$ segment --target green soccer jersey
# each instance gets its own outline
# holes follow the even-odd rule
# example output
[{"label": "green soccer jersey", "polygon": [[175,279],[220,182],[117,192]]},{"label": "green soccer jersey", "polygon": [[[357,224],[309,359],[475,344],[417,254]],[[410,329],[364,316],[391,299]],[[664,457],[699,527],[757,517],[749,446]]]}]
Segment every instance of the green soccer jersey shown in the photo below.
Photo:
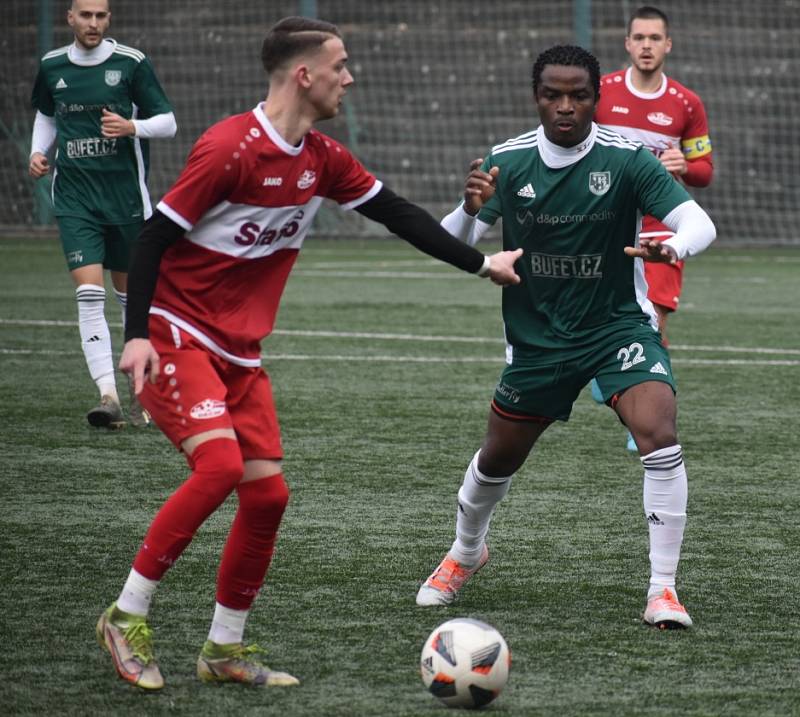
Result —
[{"label": "green soccer jersey", "polygon": [[[646,288],[642,264],[624,254],[623,247],[638,245],[638,229],[643,213],[660,218],[691,198],[646,148],[593,125],[591,134],[581,146],[566,151],[546,141],[542,128],[495,146],[481,168],[500,167],[495,195],[479,212],[478,219],[491,225],[502,216],[504,250],[523,249],[524,253],[517,265],[522,282],[503,289],[503,313],[507,342],[517,355],[538,354],[543,350],[573,352],[589,348],[600,339],[628,326],[638,326],[650,320],[639,301],[646,302]],[[558,160],[545,163],[544,151],[556,152]]]},{"label": "green soccer jersey", "polygon": [[173,111],[148,59],[140,51],[105,39],[114,47],[100,46],[107,58],[96,64],[79,64],[73,57],[75,45],[66,46],[48,53],[42,58],[32,94],[32,106],[43,114],[56,119],[57,147],[53,185],[53,201],[56,216],[80,216],[111,224],[121,224],[140,221],[152,212],[146,186],[148,159],[147,141],[135,137],[105,138],[100,131],[103,107],[127,119],[143,119]]}]

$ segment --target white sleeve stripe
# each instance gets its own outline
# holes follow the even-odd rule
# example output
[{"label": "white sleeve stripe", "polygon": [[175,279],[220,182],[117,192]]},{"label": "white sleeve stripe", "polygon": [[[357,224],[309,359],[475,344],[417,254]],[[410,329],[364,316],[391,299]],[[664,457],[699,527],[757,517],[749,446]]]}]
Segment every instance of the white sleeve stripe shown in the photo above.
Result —
[{"label": "white sleeve stripe", "polygon": [[340,205],[342,209],[347,210],[353,209],[359,206],[375,196],[382,189],[383,185],[381,181],[376,179],[373,185],[365,194],[358,198],[349,202]]},{"label": "white sleeve stripe", "polygon": [[187,220],[177,212],[170,207],[162,200],[158,203],[156,208],[164,215],[187,231],[191,231],[194,225]]}]

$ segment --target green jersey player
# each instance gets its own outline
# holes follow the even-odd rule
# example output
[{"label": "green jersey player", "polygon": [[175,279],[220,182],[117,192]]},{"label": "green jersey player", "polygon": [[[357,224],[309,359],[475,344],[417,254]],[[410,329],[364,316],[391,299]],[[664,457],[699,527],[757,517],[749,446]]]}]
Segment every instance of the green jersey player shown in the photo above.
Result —
[{"label": "green jersey player", "polygon": [[[687,478],[676,430],[675,390],[669,357],[659,338],[655,312],[646,295],[642,261],[673,262],[703,250],[716,236],[711,220],[647,149],[593,123],[592,118],[599,95],[599,64],[591,54],[576,46],[556,46],[538,56],[533,68],[533,92],[542,125],[538,129],[495,146],[479,167],[475,163],[466,183],[464,203],[441,222],[452,233],[473,244],[489,226],[502,217],[504,249],[524,249],[517,266],[522,283],[503,289],[503,315],[507,342],[506,365],[494,393],[485,440],[469,466],[459,492],[455,542],[439,566],[418,591],[418,605],[449,605],[466,580],[489,560],[485,540],[493,510],[510,488],[512,475],[521,467],[539,436],[555,420],[567,421],[575,398],[595,375],[608,402],[635,437],[644,469],[644,506],[650,532],[651,575],[644,620],[660,627],[690,627],[691,620],[675,593],[675,580],[686,517]],[[668,241],[637,240],[641,215],[654,215],[676,233]]]},{"label": "green jersey player", "polygon": [[[74,32],[74,43],[46,54],[41,61],[32,94],[32,105],[37,111],[33,131],[29,173],[37,179],[51,171],[46,155],[56,145],[52,197],[68,268],[75,283],[82,345],[89,371],[100,392],[100,404],[86,415],[91,425],[118,428],[124,423],[116,387],[109,328],[104,313],[105,294],[103,268],[110,270],[115,293],[125,313],[129,251],[144,222],[152,212],[145,181],[148,163],[147,137],[172,137],[177,129],[172,109],[148,59],[138,50],[104,38],[111,16],[107,0],[73,0],[66,17]],[[131,392],[130,421],[137,426],[147,422],[147,417]]]}]

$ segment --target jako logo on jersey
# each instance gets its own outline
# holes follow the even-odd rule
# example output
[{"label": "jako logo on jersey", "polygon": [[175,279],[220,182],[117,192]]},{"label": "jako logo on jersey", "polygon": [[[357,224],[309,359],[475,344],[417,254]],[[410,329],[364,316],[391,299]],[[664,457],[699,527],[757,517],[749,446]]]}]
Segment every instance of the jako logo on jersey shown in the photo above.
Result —
[{"label": "jako logo on jersey", "polygon": [[263,186],[281,186],[283,181],[283,177],[265,177],[263,181]]},{"label": "jako logo on jersey", "polygon": [[297,187],[300,189],[306,189],[312,186],[316,179],[315,171],[310,170],[305,170],[301,175],[297,182]]},{"label": "jako logo on jersey", "polygon": [[589,177],[589,188],[592,193],[598,196],[604,195],[610,187],[611,179],[609,171],[604,171],[600,172],[590,172]]},{"label": "jako logo on jersey", "polygon": [[195,419],[200,420],[205,420],[215,418],[224,414],[226,409],[226,404],[222,401],[214,399],[205,399],[192,407],[190,411],[190,416]]},{"label": "jako logo on jersey", "polygon": [[120,70],[105,70],[105,83],[109,86],[114,86],[118,85],[121,79],[122,74]]},{"label": "jako logo on jersey", "polygon": [[531,183],[529,183],[524,186],[518,190],[517,195],[521,197],[526,198],[535,199],[536,195],[535,191]]},{"label": "jako logo on jersey", "polygon": [[629,114],[629,108],[627,107],[620,106],[614,105],[612,108],[611,112],[614,113]]},{"label": "jako logo on jersey", "polygon": [[647,115],[647,119],[651,122],[660,126],[670,126],[673,122],[673,118],[666,114],[662,112],[652,112]]}]

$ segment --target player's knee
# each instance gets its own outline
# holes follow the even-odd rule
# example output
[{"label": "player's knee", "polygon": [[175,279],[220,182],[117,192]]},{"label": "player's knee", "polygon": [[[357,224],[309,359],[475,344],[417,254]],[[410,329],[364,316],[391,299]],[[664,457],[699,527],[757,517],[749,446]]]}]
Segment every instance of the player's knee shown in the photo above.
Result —
[{"label": "player's knee", "polygon": [[249,514],[264,517],[269,523],[280,519],[289,501],[290,492],[282,474],[275,474],[267,477],[241,483],[238,488],[239,499],[241,508]]},{"label": "player's knee", "polygon": [[244,473],[244,464],[238,443],[230,438],[216,438],[198,445],[191,454],[190,461],[194,475],[202,478],[202,483],[207,485],[226,489],[231,492],[241,480]]},{"label": "player's knee", "polygon": [[655,451],[673,446],[678,443],[677,435],[673,426],[654,426],[649,430],[639,431],[634,434],[637,446],[641,455],[647,455]]}]

